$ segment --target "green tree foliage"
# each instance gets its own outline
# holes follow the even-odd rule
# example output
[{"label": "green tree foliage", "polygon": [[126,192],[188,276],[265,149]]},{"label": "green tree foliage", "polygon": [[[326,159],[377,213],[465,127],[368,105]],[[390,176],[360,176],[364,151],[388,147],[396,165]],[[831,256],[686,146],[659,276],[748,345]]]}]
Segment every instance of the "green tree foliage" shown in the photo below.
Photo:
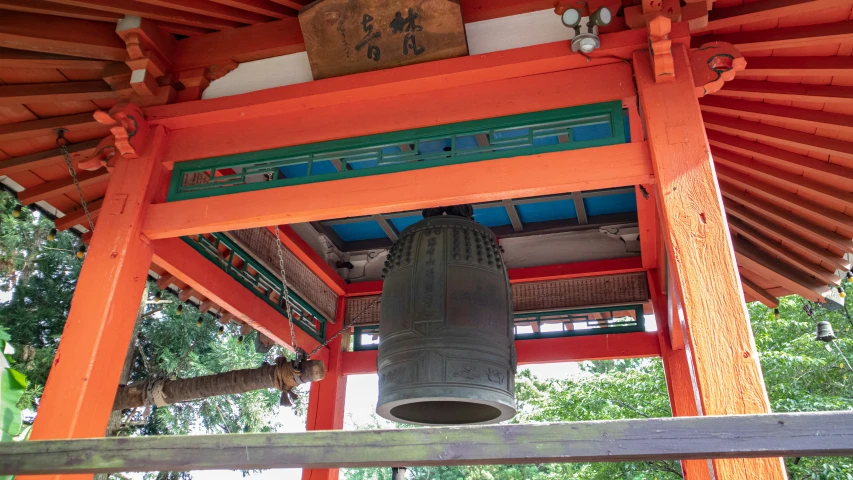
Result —
[{"label": "green tree foliage", "polygon": [[[18,219],[12,215],[17,201],[9,194],[0,195],[0,289],[12,297],[0,305],[0,325],[8,331],[17,348],[17,367],[31,381],[18,405],[31,412],[36,411],[65,322],[82,262],[75,256],[80,240],[69,232],[59,232],[54,240],[47,240],[54,224],[43,215],[23,209]],[[201,314],[194,305],[184,304],[182,313],[178,314],[179,299],[170,293],[164,293],[160,304],[149,304],[138,329],[136,345],[129,375],[130,381],[142,381],[154,375],[185,378],[259,366],[263,361],[272,361],[280,352],[276,347],[267,354],[256,353],[253,332],[240,344],[236,326],[227,326],[220,335],[219,324],[211,314]],[[150,412],[125,412],[118,434],[184,434],[192,432],[226,433],[275,431],[280,392],[274,391],[256,391],[241,395],[215,397],[200,401],[154,409]],[[151,283],[152,298],[157,288]],[[298,412],[304,408],[301,401]]]},{"label": "green tree foliage", "polygon": [[[845,310],[830,312],[799,297],[792,296],[781,299],[780,318],[776,319],[772,311],[761,304],[749,304],[749,312],[772,409],[778,412],[853,410],[853,373],[838,350],[853,361],[853,321]],[[567,379],[555,380],[538,379],[527,370],[522,370],[515,381],[519,413],[513,422],[544,422],[663,417],[671,416],[662,362],[658,359],[582,362],[579,374]],[[563,479],[593,480],[670,480],[682,478],[679,462],[636,462],[632,463],[613,463],[415,468],[409,470],[409,478],[420,480],[530,480]],[[853,480],[853,460],[841,457],[785,459],[791,480]],[[389,480],[391,469],[350,469],[343,472],[347,480]],[[836,345],[815,341],[816,321],[831,321],[837,337]],[[394,425],[375,419],[357,428],[387,428]],[[853,294],[853,283],[843,285],[849,299]]]}]

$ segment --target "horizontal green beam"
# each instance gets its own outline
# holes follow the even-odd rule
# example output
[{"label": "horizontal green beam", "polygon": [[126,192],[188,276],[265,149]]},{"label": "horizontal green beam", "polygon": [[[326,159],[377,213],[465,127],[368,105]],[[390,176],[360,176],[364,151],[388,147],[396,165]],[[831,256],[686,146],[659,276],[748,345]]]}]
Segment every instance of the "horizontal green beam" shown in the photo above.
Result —
[{"label": "horizontal green beam", "polygon": [[532,464],[566,462],[613,462],[721,458],[853,456],[853,412],[823,412],[733,416],[715,416],[539,424],[427,428],[375,431],[321,431],[301,433],[241,434],[195,436],[160,436],[13,442],[5,442],[0,450],[0,475],[101,473],[145,471],[178,471],[224,469],[316,468],[499,464]]}]

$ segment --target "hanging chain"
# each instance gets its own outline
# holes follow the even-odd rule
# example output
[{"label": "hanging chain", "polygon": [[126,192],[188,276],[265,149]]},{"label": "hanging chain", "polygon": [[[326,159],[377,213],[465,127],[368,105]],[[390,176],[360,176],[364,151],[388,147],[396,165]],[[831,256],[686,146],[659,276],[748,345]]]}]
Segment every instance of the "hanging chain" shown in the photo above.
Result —
[{"label": "hanging chain", "polygon": [[307,357],[309,358],[326,346],[346,331],[365,313],[369,310],[375,305],[381,301],[381,296],[377,296],[372,302],[354,317],[349,321],[334,335],[328,339],[309,353]]},{"label": "hanging chain", "polygon": [[282,293],[285,304],[287,317],[289,325],[292,345],[295,351],[298,347],[295,335],[294,322],[292,314],[292,307],[289,298],[289,292],[284,263],[284,259],[279,227],[276,223],[275,228],[275,242],[277,249],[282,286]]},{"label": "hanging chain", "polygon": [[56,130],[57,132],[57,138],[56,143],[63,156],[69,172],[77,191],[83,210],[88,221],[91,232],[94,232],[94,224],[86,201],[78,179],[77,174],[72,164],[71,156],[68,147],[68,143],[64,136],[66,130],[61,128]]}]

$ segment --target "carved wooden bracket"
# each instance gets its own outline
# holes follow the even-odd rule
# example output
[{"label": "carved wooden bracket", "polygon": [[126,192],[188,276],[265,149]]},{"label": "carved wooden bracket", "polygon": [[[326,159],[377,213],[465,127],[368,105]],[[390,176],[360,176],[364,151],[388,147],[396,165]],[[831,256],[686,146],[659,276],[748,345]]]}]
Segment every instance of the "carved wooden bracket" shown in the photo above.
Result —
[{"label": "carved wooden bracket", "polygon": [[747,64],[746,60],[733,44],[722,42],[711,42],[703,45],[698,49],[689,53],[691,67],[697,98],[719,91],[726,81],[734,79],[736,72],[745,70]]},{"label": "carved wooden bracket", "polygon": [[671,31],[671,19],[663,15],[658,15],[648,22],[649,40],[649,48],[654,72],[654,76],[656,83],[661,83],[670,82],[675,80],[674,61],[671,49],[671,41],[668,36]]},{"label": "carved wooden bracket", "polygon": [[642,4],[623,8],[626,25],[630,28],[635,29],[645,28],[650,21],[659,15],[667,16],[672,22],[687,21],[691,30],[706,26],[708,22],[708,5],[705,0],[688,0],[683,3],[679,0],[643,0]]},{"label": "carved wooden bracket", "polygon": [[145,146],[150,128],[140,107],[134,104],[118,104],[108,112],[96,111],[93,115],[96,121],[102,124],[111,125],[111,135],[105,138],[99,143],[91,157],[79,163],[79,168],[85,170],[96,170],[103,166],[110,170],[114,165],[116,155],[120,155],[125,158],[130,159],[138,158]]},{"label": "carved wooden bracket", "polygon": [[[119,21],[116,32],[125,42],[127,49],[128,57],[125,63],[131,69],[130,86],[137,95],[142,98],[153,97],[160,99],[174,97],[174,92],[170,84],[171,79],[169,75],[176,46],[175,38],[163,31],[152,21],[129,15]],[[145,104],[163,104],[152,98]],[[163,89],[172,90],[169,95]]]}]

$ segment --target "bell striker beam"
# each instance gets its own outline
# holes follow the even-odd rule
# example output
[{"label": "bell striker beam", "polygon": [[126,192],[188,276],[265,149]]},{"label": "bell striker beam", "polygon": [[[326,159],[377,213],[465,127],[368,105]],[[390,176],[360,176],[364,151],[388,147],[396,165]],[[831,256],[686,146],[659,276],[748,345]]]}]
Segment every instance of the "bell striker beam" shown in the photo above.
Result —
[{"label": "bell striker beam", "polygon": [[[675,350],[671,343],[668,325],[668,318],[671,314],[667,297],[662,294],[662,290],[658,280],[659,276],[656,270],[652,269],[648,271],[647,275],[657,329],[662,361],[664,369],[668,393],[673,417],[690,416],[699,416],[699,407],[694,393],[692,369],[687,357],[686,349]],[[683,477],[687,480],[711,480],[711,464],[706,460],[681,460]]]},{"label": "bell striker beam", "polygon": [[106,193],[97,225],[76,286],[68,317],[46,386],[30,438],[34,440],[104,437],[128,346],[130,341],[153,253],[152,245],[140,234],[142,221],[163,177],[163,169],[160,158],[166,136],[164,127],[156,127],[151,130],[138,159],[128,159],[118,155]]},{"label": "bell striker beam", "polygon": [[[661,208],[664,239],[683,303],[688,329],[685,336],[692,354],[700,399],[705,415],[755,414],[770,412],[770,407],[745,306],[732,246],[691,72],[687,51],[682,45],[672,45],[674,78],[656,84],[649,52],[637,51],[633,56],[635,73]],[[717,480],[752,479],[778,480],[787,478],[781,458],[759,459],[730,459],[713,461]]]},{"label": "bell striker beam", "polygon": [[[311,382],[307,415],[306,430],[343,430],[346,387],[347,379],[343,372],[343,365],[344,351],[349,342],[343,341],[348,332],[344,332],[328,344],[329,355],[326,366],[326,376],[322,382]],[[335,323],[327,325],[329,339],[341,330],[346,322],[346,296],[339,296]],[[339,476],[339,469],[305,469],[303,473],[302,480],[337,480]]]}]

